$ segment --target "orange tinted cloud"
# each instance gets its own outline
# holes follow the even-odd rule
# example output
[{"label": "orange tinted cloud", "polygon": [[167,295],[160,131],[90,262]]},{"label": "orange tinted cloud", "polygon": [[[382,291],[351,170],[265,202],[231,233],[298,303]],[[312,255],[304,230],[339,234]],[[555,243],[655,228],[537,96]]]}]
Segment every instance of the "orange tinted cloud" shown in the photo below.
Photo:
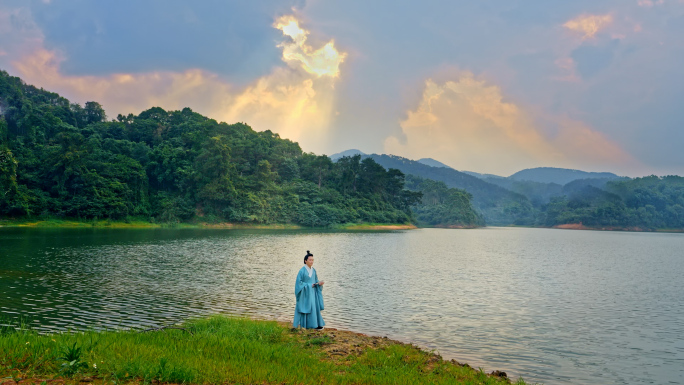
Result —
[{"label": "orange tinted cloud", "polygon": [[274,26],[283,30],[285,40],[277,46],[283,50],[284,66],[275,68],[271,73],[258,79],[245,88],[237,89],[217,75],[200,69],[189,69],[182,72],[160,71],[145,73],[124,73],[105,76],[67,76],[60,71],[60,64],[63,59],[57,53],[40,48],[12,64],[26,82],[59,92],[70,98],[80,102],[95,100],[102,103],[109,115],[134,113],[155,106],[171,110],[189,107],[216,120],[230,122],[243,121],[258,130],[270,129],[284,137],[297,141],[310,152],[324,141],[327,129],[334,114],[334,85],[340,75],[340,65],[347,54],[336,50],[332,40],[317,50],[306,44],[308,32],[300,27],[298,22],[292,15],[280,19]]},{"label": "orange tinted cloud", "polygon": [[612,15],[608,14],[604,15],[598,15],[584,14],[566,22],[563,26],[568,29],[581,35],[583,39],[593,38],[597,33],[612,23],[613,19]]},{"label": "orange tinted cloud", "polygon": [[391,136],[385,140],[385,151],[415,159],[426,157],[436,158],[460,170],[475,170],[507,175],[523,168],[543,165],[574,168],[583,167],[620,167],[627,164],[634,165],[634,159],[606,136],[579,122],[556,117],[553,122],[558,128],[556,133],[548,133],[539,128],[532,114],[504,97],[499,87],[475,78],[470,72],[464,72],[454,81],[449,81],[439,84],[427,79],[422,98],[416,107],[407,112],[407,118],[400,122],[403,136]]},{"label": "orange tinted cloud", "polygon": [[306,72],[320,76],[325,76],[338,77],[340,72],[339,67],[346,57],[346,53],[340,53],[335,48],[332,40],[317,50],[306,44],[307,36],[309,32],[299,27],[299,23],[294,16],[283,16],[276,21],[274,27],[281,30],[284,36],[289,36],[291,41],[281,43],[279,46],[283,49],[283,61],[292,65],[300,65]]}]

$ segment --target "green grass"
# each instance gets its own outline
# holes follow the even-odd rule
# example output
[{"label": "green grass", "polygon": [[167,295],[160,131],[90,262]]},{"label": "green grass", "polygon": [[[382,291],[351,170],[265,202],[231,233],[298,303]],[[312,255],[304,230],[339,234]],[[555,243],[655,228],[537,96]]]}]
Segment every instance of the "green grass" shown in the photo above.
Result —
[{"label": "green grass", "polygon": [[[220,229],[224,228],[233,229],[274,229],[291,230],[304,229],[306,228],[295,224],[270,224],[248,223],[220,223],[188,222],[154,223],[142,218],[133,218],[126,220],[111,220],[107,219],[97,220],[68,219],[48,218],[17,218],[19,219],[0,218],[0,227],[28,227],[51,228],[158,228],[213,228]],[[322,228],[322,229],[345,230],[374,230],[378,226],[413,226],[410,224],[392,224],[370,223],[346,223]]]},{"label": "green grass", "polygon": [[56,227],[67,228],[88,228],[92,227],[101,228],[146,228],[163,227],[167,224],[157,224],[141,219],[136,219],[117,221],[105,219],[103,220],[90,220],[68,219],[46,218],[47,219],[31,218],[22,218],[20,219],[0,219],[0,226],[17,227],[45,227],[52,228]]},{"label": "green grass", "polygon": [[359,355],[350,355],[336,361],[328,359],[322,347],[332,342],[329,336],[302,331],[293,331],[275,322],[249,320],[216,316],[206,319],[191,321],[181,326],[187,330],[168,329],[148,332],[120,331],[65,333],[41,335],[26,329],[3,328],[0,337],[0,377],[16,380],[23,378],[44,379],[61,377],[75,383],[84,378],[89,377],[100,383],[118,383],[253,384],[500,384],[506,381],[487,376],[484,372],[458,366],[409,345],[395,344],[379,349],[368,349]]}]

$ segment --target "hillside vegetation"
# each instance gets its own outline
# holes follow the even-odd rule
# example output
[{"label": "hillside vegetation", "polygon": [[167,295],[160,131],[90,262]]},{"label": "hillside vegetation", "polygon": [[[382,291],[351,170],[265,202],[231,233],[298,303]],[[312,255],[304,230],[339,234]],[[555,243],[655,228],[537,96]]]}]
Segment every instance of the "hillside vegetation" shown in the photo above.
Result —
[{"label": "hillside vegetation", "polygon": [[343,223],[405,223],[412,220],[411,206],[420,201],[421,193],[404,189],[404,174],[397,170],[387,170],[369,158],[345,157],[334,163],[326,156],[303,152],[297,143],[282,138],[270,131],[256,132],[244,123],[229,124],[217,122],[186,108],[180,111],[167,111],[157,108],[108,120],[104,110],[98,102],[88,102],[82,107],[54,93],[36,88],[0,70],[0,216],[17,218],[26,217],[101,219],[106,218],[125,220],[135,217],[158,222],[178,222],[198,220],[209,222],[270,223],[292,223],[307,226],[327,226]]},{"label": "hillside vegetation", "polygon": [[588,172],[579,170],[559,168],[549,167],[539,167],[519,171],[506,178],[509,179],[519,181],[528,181],[542,183],[552,183],[562,185],[564,185],[578,179],[593,179],[597,178],[608,179],[620,179],[616,174],[608,172]]},{"label": "hillside vegetation", "polygon": [[[556,226],[576,223],[589,227],[653,230],[664,229],[684,229],[684,182],[682,176],[618,178],[614,174],[547,168],[532,169],[516,174],[540,177],[547,182],[493,177],[480,178],[446,167],[435,167],[393,155],[363,155],[356,149],[333,162],[328,156],[303,152],[299,145],[270,131],[256,132],[244,123],[220,123],[189,110],[166,111],[158,107],[109,120],[98,102],[87,102],[83,107],[51,92],[36,88],[0,70],[0,218],[32,218],[140,221],[168,223],[189,222],[260,224],[294,224],[316,228],[356,223],[416,223],[424,226],[465,227],[492,225]],[[547,181],[552,178],[576,179],[564,184]]]},{"label": "hillside vegetation", "polygon": [[413,211],[416,218],[417,223],[422,226],[447,227],[458,227],[456,228],[483,226],[485,225],[484,218],[472,207],[471,203],[472,195],[464,190],[453,188],[449,188],[446,183],[422,178],[409,174],[406,177],[406,187],[412,190],[420,191],[423,195],[420,203],[413,207]]},{"label": "hillside vegetation", "polygon": [[420,162],[393,155],[380,155],[375,154],[367,156],[386,168],[394,168],[408,174],[445,183],[447,187],[465,190],[472,195],[472,203],[474,207],[482,216],[487,225],[508,225],[512,224],[525,225],[533,225],[535,220],[535,211],[529,200],[525,196],[487,182],[475,177],[451,168],[429,166]]},{"label": "hillside vegetation", "polygon": [[543,207],[544,211],[540,216],[540,225],[551,226],[566,224],[581,224],[588,227],[645,230],[656,230],[660,229],[679,230],[684,229],[684,177],[676,176],[659,177],[655,176],[606,182],[601,189],[589,183],[572,186],[565,185],[565,195],[553,198],[550,203]]},{"label": "hillside vegetation", "polygon": [[[487,176],[482,175],[483,179],[450,168],[430,166],[424,163],[392,155],[373,155],[366,156],[387,168],[395,168],[406,174],[408,188],[420,188],[426,198],[415,209],[418,223],[435,226],[433,219],[450,217],[450,213],[459,212],[459,218],[473,218],[466,211],[454,209],[453,204],[436,204],[434,192],[454,189],[472,196],[472,203],[480,223],[485,222],[489,225],[516,225],[550,227],[574,224],[574,228],[597,228],[623,230],[684,230],[684,178],[679,176],[651,176],[636,178],[619,177],[611,173],[592,173],[576,170],[549,168],[524,169],[518,176],[536,177],[547,182]],[[562,185],[548,180],[570,181]],[[443,185],[431,183],[435,181],[442,181]]]}]

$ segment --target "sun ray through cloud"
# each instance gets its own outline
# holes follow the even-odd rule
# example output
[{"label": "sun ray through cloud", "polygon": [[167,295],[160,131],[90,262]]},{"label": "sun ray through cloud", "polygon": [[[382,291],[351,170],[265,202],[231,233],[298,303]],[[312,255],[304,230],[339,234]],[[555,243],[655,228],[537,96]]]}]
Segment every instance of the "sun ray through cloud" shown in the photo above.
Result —
[{"label": "sun ray through cloud", "polygon": [[341,74],[340,66],[346,58],[346,53],[338,51],[332,39],[317,49],[306,43],[310,32],[300,27],[300,23],[295,16],[287,15],[278,19],[273,26],[283,32],[283,41],[276,46],[282,50],[283,66],[274,68],[271,73],[257,79],[243,89],[238,89],[218,75],[202,69],[189,69],[181,72],[159,71],[144,73],[119,73],[102,76],[87,76],[67,75],[62,72],[61,63],[66,59],[57,51],[45,49],[42,45],[13,62],[13,66],[26,81],[47,88],[56,90],[77,101],[96,100],[101,102],[110,115],[133,113],[155,106],[167,109],[179,109],[189,107],[212,118],[230,123],[240,121],[248,123],[257,130],[270,130],[290,139],[298,141],[309,150],[320,149],[325,140],[330,121],[334,117],[335,85]]}]

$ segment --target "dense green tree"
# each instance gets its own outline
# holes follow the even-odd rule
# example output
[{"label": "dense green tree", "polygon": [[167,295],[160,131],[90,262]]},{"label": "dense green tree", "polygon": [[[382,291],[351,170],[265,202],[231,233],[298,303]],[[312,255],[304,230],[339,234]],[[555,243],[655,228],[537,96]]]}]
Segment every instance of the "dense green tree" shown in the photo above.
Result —
[{"label": "dense green tree", "polygon": [[156,106],[138,114],[118,115],[113,121],[107,121],[104,109],[96,102],[88,102],[82,107],[55,94],[26,84],[4,72],[0,72],[0,184],[0,216],[44,216],[119,219],[136,216],[167,222],[196,220],[271,223],[296,223],[308,226],[326,226],[350,222],[407,222],[412,220],[411,206],[419,199],[421,193],[404,190],[404,174],[397,170],[387,170],[373,161],[354,157],[333,163],[327,156],[303,153],[299,145],[270,131],[256,132],[244,123],[229,124],[217,122],[187,109],[170,112]]},{"label": "dense green tree", "polygon": [[17,186],[16,176],[18,163],[11,151],[7,148],[0,147],[0,198],[7,199],[9,194],[17,190]]},{"label": "dense green tree", "polygon": [[592,227],[625,228],[658,229],[684,229],[684,178],[677,176],[669,176],[663,177],[649,176],[641,178],[617,180],[603,183],[603,189],[590,185],[586,185],[582,188],[573,187],[568,194],[560,197],[553,198],[545,208],[540,224],[547,226],[574,223]]},{"label": "dense green tree", "polygon": [[419,224],[427,226],[448,227],[472,227],[484,225],[484,220],[481,215],[476,212],[471,203],[471,195],[462,189],[450,188],[443,182],[425,179],[410,174],[406,178],[407,182],[406,186],[410,189],[420,191],[422,198],[414,207],[414,213]]}]

